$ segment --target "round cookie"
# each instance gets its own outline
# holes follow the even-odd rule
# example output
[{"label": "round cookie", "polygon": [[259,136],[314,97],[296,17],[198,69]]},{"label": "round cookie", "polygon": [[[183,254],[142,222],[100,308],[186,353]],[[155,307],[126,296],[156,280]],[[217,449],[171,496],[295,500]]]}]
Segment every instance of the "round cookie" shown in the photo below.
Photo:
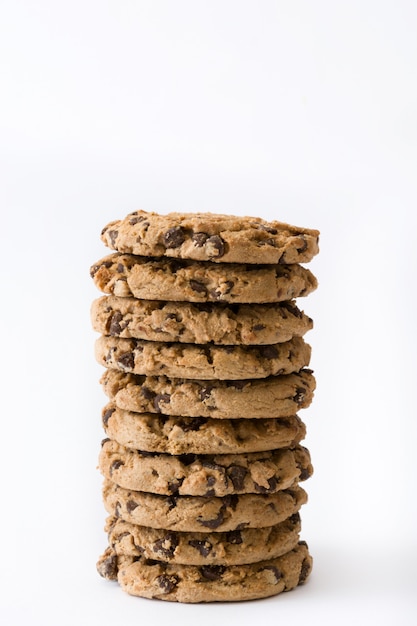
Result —
[{"label": "round cookie", "polygon": [[262,452],[228,455],[195,455],[191,454],[175,456],[167,454],[152,453],[129,449],[111,440],[103,440],[99,458],[99,469],[104,476],[123,488],[163,495],[213,496],[220,497],[236,494],[255,493],[273,493],[291,487],[295,482],[307,480],[313,473],[309,451],[303,446]]},{"label": "round cookie", "polygon": [[127,447],[135,449],[176,455],[192,453],[197,454],[233,454],[263,451],[292,446],[303,440],[306,435],[306,427],[297,415],[279,419],[271,418],[253,420],[249,419],[215,419],[204,417],[183,417],[169,416],[153,413],[136,413],[118,408],[112,401],[103,409],[102,416],[103,427],[108,437]]},{"label": "round cookie", "polygon": [[236,530],[227,532],[197,533],[176,532],[139,526],[111,516],[107,519],[105,529],[108,535],[109,545],[118,555],[134,556],[142,556],[147,559],[155,559],[175,563],[195,565],[224,565],[247,564],[281,556],[295,547],[299,540],[301,525],[299,512],[273,527]]},{"label": "round cookie", "polygon": [[199,566],[174,564],[137,557],[118,556],[109,548],[97,563],[97,569],[102,576],[117,580],[124,591],[135,596],[188,603],[239,601],[258,599],[273,596],[292,589],[306,582],[312,568],[312,560],[306,542],[299,542],[296,547],[280,557],[244,565],[207,565]]},{"label": "round cookie", "polygon": [[139,210],[131,213],[121,220],[114,220],[105,226],[101,234],[102,241],[110,248],[121,252],[154,257],[165,256],[204,261],[248,263],[302,263],[310,261],[318,252],[319,231],[293,226],[277,221],[266,221],[257,217],[244,217],[207,213],[170,213],[165,215]]},{"label": "round cookie", "polygon": [[315,379],[310,369],[304,369],[297,373],[289,375],[242,381],[203,381],[180,379],[169,379],[165,377],[148,377],[129,374],[107,369],[100,379],[105,393],[121,409],[140,413],[151,412],[190,417],[209,417],[219,419],[285,417],[295,415],[299,409],[308,407],[312,400],[315,387]]},{"label": "round cookie", "polygon": [[118,253],[114,253],[103,258],[90,268],[90,273],[96,286],[104,293],[122,297],[133,296],[138,299],[193,302],[264,303],[273,303],[291,300],[301,296],[306,296],[317,288],[317,281],[311,271],[299,264],[285,265],[262,265],[236,264],[220,265],[215,263],[181,260],[173,260],[165,258],[157,259]]},{"label": "round cookie", "polygon": [[301,337],[295,337],[286,342],[267,346],[220,346],[208,344],[167,343],[105,336],[101,336],[96,340],[95,349],[96,360],[103,366],[124,372],[150,376],[166,375],[171,378],[234,380],[262,378],[293,373],[310,364],[311,348]]},{"label": "round cookie", "polygon": [[302,336],[313,327],[313,321],[298,308],[294,302],[287,302],[268,304],[241,304],[169,302],[163,301],[145,300],[129,297],[110,296],[101,296],[93,302],[91,309],[91,318],[93,329],[101,334],[130,339],[142,339],[154,341],[176,342],[201,344],[210,343],[228,345],[267,345],[285,342],[296,336]]},{"label": "round cookie", "polygon": [[257,494],[229,495],[221,498],[213,496],[165,496],[125,489],[105,478],[103,490],[104,505],[108,513],[131,523],[149,527],[191,532],[217,531],[216,532],[273,526],[283,521],[298,511],[307,500],[307,493],[298,485],[270,494]]}]

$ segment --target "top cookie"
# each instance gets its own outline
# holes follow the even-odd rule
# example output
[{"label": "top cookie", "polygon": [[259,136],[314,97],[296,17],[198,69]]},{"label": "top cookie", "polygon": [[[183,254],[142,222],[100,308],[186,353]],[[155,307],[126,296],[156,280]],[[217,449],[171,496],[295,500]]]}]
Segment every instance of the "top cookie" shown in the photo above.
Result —
[{"label": "top cookie", "polygon": [[292,226],[278,221],[268,221],[255,217],[244,217],[207,213],[170,213],[165,215],[139,210],[127,215],[124,219],[113,221],[106,225],[101,234],[101,238],[108,247],[119,252],[144,256],[159,257],[163,256],[204,261],[262,264],[295,264],[309,262],[318,252],[319,231]]}]

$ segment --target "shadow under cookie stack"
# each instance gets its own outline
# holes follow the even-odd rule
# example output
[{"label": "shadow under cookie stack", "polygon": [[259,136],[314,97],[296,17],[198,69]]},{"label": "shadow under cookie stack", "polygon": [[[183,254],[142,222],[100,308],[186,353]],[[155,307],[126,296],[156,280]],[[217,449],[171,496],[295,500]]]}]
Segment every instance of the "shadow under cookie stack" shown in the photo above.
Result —
[{"label": "shadow under cookie stack", "polygon": [[313,273],[303,266],[318,253],[318,231],[255,218],[198,213],[173,213],[166,215],[135,211],[122,220],[111,222],[102,230],[102,240],[113,252],[91,267],[91,275],[98,289],[105,294],[92,303],[92,325],[100,335],[96,344],[96,360],[106,368],[101,380],[108,402],[101,414],[106,435],[99,455],[99,468],[104,477],[103,500],[107,515],[108,547],[96,565],[103,578],[117,581],[126,592],[137,596],[182,602],[240,601],[272,596],[305,583],[313,565],[306,542],[300,539],[300,509],[308,498],[301,484],[313,474],[309,451],[302,444],[307,428],[296,412],[311,405],[316,381],[309,367],[311,349],[303,338],[314,322],[297,307],[297,298],[310,294],[318,285]]}]

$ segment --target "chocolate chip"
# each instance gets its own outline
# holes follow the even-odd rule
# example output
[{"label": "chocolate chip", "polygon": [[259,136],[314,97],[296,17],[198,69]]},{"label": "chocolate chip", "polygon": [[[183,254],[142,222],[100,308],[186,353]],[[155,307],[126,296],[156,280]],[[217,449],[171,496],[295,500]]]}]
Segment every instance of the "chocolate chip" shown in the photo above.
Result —
[{"label": "chocolate chip", "polygon": [[122,329],[120,323],[123,319],[123,314],[119,311],[115,311],[112,315],[108,321],[106,330],[110,336],[117,336],[121,333]]},{"label": "chocolate chip", "polygon": [[113,472],[119,468],[120,467],[124,465],[124,463],[120,460],[115,460],[111,465],[109,470],[110,476],[112,476]]},{"label": "chocolate chip", "polygon": [[304,481],[310,478],[312,474],[311,469],[309,467],[301,469],[299,479],[300,481]]},{"label": "chocolate chip", "polygon": [[165,574],[158,576],[156,580],[159,586],[164,592],[164,593],[168,594],[175,590],[179,582],[179,577],[175,575],[170,575]]},{"label": "chocolate chip", "polygon": [[134,212],[133,214],[132,212],[132,216],[129,220],[129,224],[133,226],[139,223],[145,219],[143,216],[135,216]]},{"label": "chocolate chip", "polygon": [[275,579],[276,582],[279,582],[283,575],[282,573],[277,567],[273,566],[266,566],[259,570],[261,572],[266,570],[271,571],[273,572]]},{"label": "chocolate chip", "polygon": [[198,293],[206,294],[207,292],[207,290],[204,284],[195,280],[191,279],[190,282],[190,286],[192,290]]},{"label": "chocolate chip", "polygon": [[188,418],[190,419],[184,418],[180,419],[175,423],[185,432],[194,431],[198,431],[203,424],[207,423],[207,418],[199,417],[194,418]]},{"label": "chocolate chip", "polygon": [[308,245],[305,236],[301,234],[299,237],[299,241],[300,240],[302,244],[300,248],[298,248],[298,253],[300,254],[304,252],[307,248]]},{"label": "chocolate chip", "polygon": [[265,329],[267,327],[263,324],[256,324],[253,328],[254,331],[260,331]]},{"label": "chocolate chip", "polygon": [[236,491],[240,491],[244,488],[244,484],[245,478],[248,472],[246,468],[242,466],[236,465],[232,465],[228,468],[227,473],[228,477],[231,479],[233,486]]},{"label": "chocolate chip", "polygon": [[238,545],[242,543],[243,542],[241,534],[239,530],[235,530],[227,532],[226,537],[227,542],[234,545]]},{"label": "chocolate chip", "polygon": [[303,584],[306,580],[309,574],[311,569],[311,565],[308,559],[306,558],[305,558],[302,563],[299,579],[298,583],[299,585]]},{"label": "chocolate chip", "polygon": [[189,454],[184,454],[178,455],[178,460],[183,464],[186,466],[190,465],[196,461],[196,455],[192,453],[187,453]]},{"label": "chocolate chip", "polygon": [[165,394],[159,394],[155,395],[154,400],[154,406],[156,411],[158,412],[162,412],[161,406],[159,405],[164,404],[168,404],[170,401],[171,396],[167,393],[163,393]]},{"label": "chocolate chip", "polygon": [[135,360],[134,355],[131,351],[126,353],[122,354],[118,357],[117,361],[121,368],[126,371],[130,371],[134,369],[135,364]]},{"label": "chocolate chip", "polygon": [[291,524],[296,525],[297,525],[300,523],[301,517],[300,519],[300,514],[297,512],[288,518]]},{"label": "chocolate chip", "polygon": [[254,483],[255,488],[257,492],[262,493],[269,493],[275,491],[279,482],[279,480],[274,476],[273,476],[268,479],[268,487],[266,487],[262,485],[260,485],[255,482]]},{"label": "chocolate chip", "polygon": [[122,263],[118,263],[116,267],[117,272],[123,274],[125,271],[125,267]]},{"label": "chocolate chip", "polygon": [[230,280],[227,281],[226,280],[224,284],[225,288],[224,293],[226,294],[230,293],[235,284],[234,281]]},{"label": "chocolate chip", "polygon": [[298,318],[302,318],[302,314],[298,307],[294,305],[289,302],[283,302],[280,307],[282,312],[285,310],[289,311],[291,314]]},{"label": "chocolate chip", "polygon": [[167,488],[170,494],[175,495],[177,495],[182,484],[184,480],[184,478],[179,478],[167,483]]},{"label": "chocolate chip", "polygon": [[205,540],[191,540],[188,542],[191,547],[195,548],[199,552],[201,556],[206,557],[209,555],[213,547],[211,543],[209,541]]},{"label": "chocolate chip", "polygon": [[229,380],[231,381],[227,381],[227,387],[232,387],[238,390],[241,390],[250,383],[246,380]]},{"label": "chocolate chip", "polygon": [[100,576],[108,580],[116,580],[118,571],[118,561],[117,556],[118,555],[114,554],[101,561],[97,564],[97,570]]},{"label": "chocolate chip", "polygon": [[179,544],[179,540],[177,534],[173,532],[168,532],[165,536],[155,542],[153,546],[153,552],[162,554],[166,558],[173,558],[175,550]]},{"label": "chocolate chip", "polygon": [[198,247],[202,247],[208,238],[208,234],[201,232],[197,232],[199,233],[194,233],[192,236],[192,240],[195,244]]},{"label": "chocolate chip", "polygon": [[121,503],[117,501],[115,505],[115,517],[120,518]]},{"label": "chocolate chip", "polygon": [[106,427],[110,418],[113,414],[115,410],[115,408],[111,408],[111,409],[104,410],[102,416],[102,422],[104,427]]},{"label": "chocolate chip", "polygon": [[149,388],[144,385],[142,385],[141,390],[141,395],[147,400],[153,400],[155,396],[156,395],[154,391],[150,390]]},{"label": "chocolate chip", "polygon": [[167,496],[168,510],[169,511],[176,507],[177,505],[177,497],[174,495],[172,495],[168,497]]},{"label": "chocolate chip", "polygon": [[207,520],[204,520],[200,518],[198,518],[199,523],[203,526],[209,528],[213,530],[217,528],[223,523],[226,506],[225,504],[222,504],[219,510],[218,514],[215,518]]},{"label": "chocolate chip", "polygon": [[107,233],[110,239],[111,245],[114,246],[116,242],[118,235],[118,231],[116,230],[108,230]]},{"label": "chocolate chip", "polygon": [[296,393],[293,398],[294,402],[300,405],[302,404],[305,398],[305,395],[307,391],[305,388],[299,387],[296,389]]},{"label": "chocolate chip", "polygon": [[132,500],[128,500],[126,503],[126,509],[130,515],[138,506],[138,504]]},{"label": "chocolate chip", "polygon": [[215,300],[220,300],[222,295],[220,291],[218,290],[213,289],[209,291],[209,293],[210,297]]},{"label": "chocolate chip", "polygon": [[205,243],[207,254],[210,258],[219,258],[223,256],[225,252],[225,244],[222,238],[219,235],[215,235],[208,238]]},{"label": "chocolate chip", "polygon": [[220,579],[225,571],[226,567],[221,565],[206,565],[200,567],[199,570],[201,574],[206,580],[215,581]]},{"label": "chocolate chip", "polygon": [[206,387],[201,387],[199,391],[199,397],[201,401],[203,401],[210,397],[213,387],[211,386],[204,386]]},{"label": "chocolate chip", "polygon": [[279,354],[278,350],[275,346],[271,345],[266,345],[264,346],[259,346],[258,350],[259,350],[260,355],[264,358],[269,359],[274,359],[278,358]]},{"label": "chocolate chip", "polygon": [[164,233],[163,239],[163,243],[166,248],[176,248],[182,245],[185,240],[185,235],[183,230],[180,226],[176,226],[171,228]]},{"label": "chocolate chip", "polygon": [[201,348],[202,351],[206,357],[208,364],[213,364],[213,358],[212,353],[209,347],[210,346],[202,345]]},{"label": "chocolate chip", "polygon": [[104,438],[101,442],[101,446],[102,448],[105,444],[106,443],[110,441],[110,439],[108,438]]}]

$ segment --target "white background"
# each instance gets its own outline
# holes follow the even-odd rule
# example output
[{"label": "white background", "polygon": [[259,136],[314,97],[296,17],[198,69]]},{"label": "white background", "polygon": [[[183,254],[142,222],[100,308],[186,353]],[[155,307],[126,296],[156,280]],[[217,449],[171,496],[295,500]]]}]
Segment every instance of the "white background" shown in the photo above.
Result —
[{"label": "white background", "polygon": [[[416,405],[415,330],[417,170],[417,4],[411,0],[283,1],[34,0],[1,0],[0,7],[1,329],[2,394],[0,623],[6,625],[163,624],[317,624],[414,624],[416,620]],[[162,212],[204,210],[276,219],[321,230],[321,253],[311,264],[321,288],[300,304],[316,323],[309,337],[318,387],[313,406],[303,413],[316,474],[306,485],[311,500],[302,510],[303,534],[316,561],[308,585],[267,601],[202,606],[180,605],[132,598],[97,576],[94,563],[105,546],[101,480],[95,466],[101,439],[100,412],[106,400],[97,381],[102,371],[94,360],[88,307],[97,294],[89,275],[89,266],[107,253],[98,236],[104,224],[138,208]]]}]

